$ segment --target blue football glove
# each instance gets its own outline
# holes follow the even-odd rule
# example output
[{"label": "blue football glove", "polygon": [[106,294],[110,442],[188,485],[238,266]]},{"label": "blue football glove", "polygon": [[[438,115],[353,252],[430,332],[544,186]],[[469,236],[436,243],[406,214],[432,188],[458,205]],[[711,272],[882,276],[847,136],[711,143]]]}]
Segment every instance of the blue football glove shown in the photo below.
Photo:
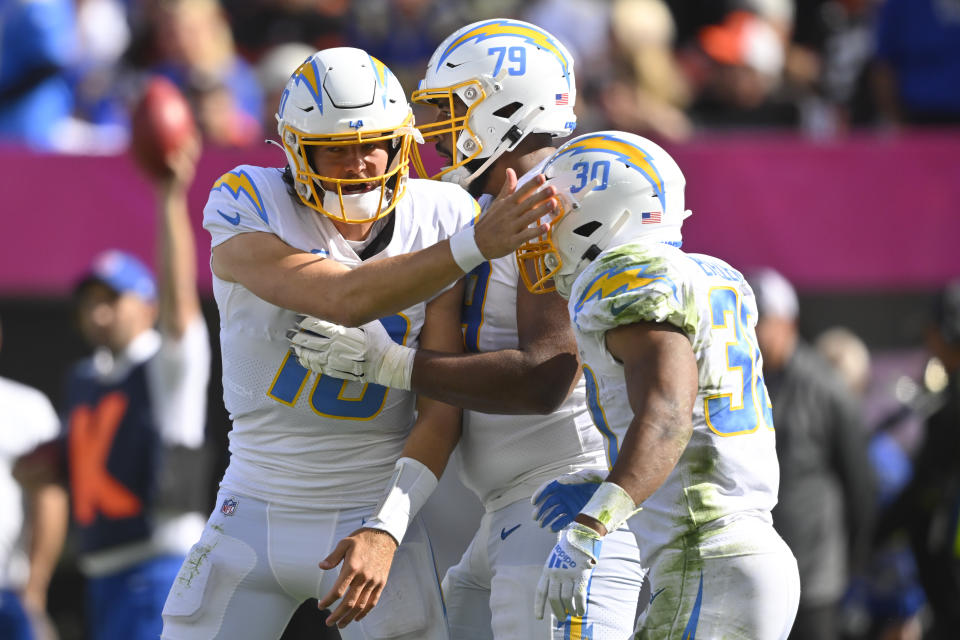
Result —
[{"label": "blue football glove", "polygon": [[542,485],[537,490],[530,499],[534,507],[532,518],[543,528],[548,527],[556,533],[570,524],[587,503],[607,476],[609,471],[598,469],[585,469],[563,475]]}]

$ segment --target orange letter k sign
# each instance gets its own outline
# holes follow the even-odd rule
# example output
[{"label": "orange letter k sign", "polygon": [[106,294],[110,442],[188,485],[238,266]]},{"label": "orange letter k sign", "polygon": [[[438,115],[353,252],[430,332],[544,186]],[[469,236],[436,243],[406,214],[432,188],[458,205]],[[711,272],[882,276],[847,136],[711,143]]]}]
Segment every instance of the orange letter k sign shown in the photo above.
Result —
[{"label": "orange letter k sign", "polygon": [[115,434],[124,416],[129,401],[122,392],[113,392],[104,396],[97,407],[78,406],[70,418],[69,449],[74,516],[80,524],[87,525],[93,522],[98,511],[109,518],[117,519],[137,515],[141,509],[141,500],[109,474],[106,467],[108,457]]}]

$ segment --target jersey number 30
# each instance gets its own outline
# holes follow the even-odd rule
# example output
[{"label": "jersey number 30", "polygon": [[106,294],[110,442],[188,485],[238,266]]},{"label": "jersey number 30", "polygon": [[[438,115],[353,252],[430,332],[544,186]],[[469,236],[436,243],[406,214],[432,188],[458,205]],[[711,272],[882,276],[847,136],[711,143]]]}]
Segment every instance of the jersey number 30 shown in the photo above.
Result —
[{"label": "jersey number 30", "polygon": [[[310,404],[314,412],[322,416],[339,419],[370,420],[381,412],[388,390],[385,386],[373,384],[363,384],[362,389],[354,398],[346,395],[351,382],[319,374],[310,395]],[[300,365],[293,353],[287,352],[267,394],[271,398],[290,407],[295,405],[312,372]],[[399,344],[405,344],[410,323],[404,315],[394,315],[380,319],[392,339]]]}]

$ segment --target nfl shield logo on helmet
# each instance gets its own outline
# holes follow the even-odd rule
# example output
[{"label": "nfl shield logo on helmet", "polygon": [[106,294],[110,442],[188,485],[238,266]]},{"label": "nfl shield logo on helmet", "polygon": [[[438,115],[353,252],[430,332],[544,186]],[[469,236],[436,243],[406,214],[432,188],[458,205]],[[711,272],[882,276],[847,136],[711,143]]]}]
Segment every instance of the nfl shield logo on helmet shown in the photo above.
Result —
[{"label": "nfl shield logo on helmet", "polygon": [[220,509],[223,514],[227,516],[232,516],[235,512],[238,505],[238,501],[233,497],[227,497],[223,502]]}]

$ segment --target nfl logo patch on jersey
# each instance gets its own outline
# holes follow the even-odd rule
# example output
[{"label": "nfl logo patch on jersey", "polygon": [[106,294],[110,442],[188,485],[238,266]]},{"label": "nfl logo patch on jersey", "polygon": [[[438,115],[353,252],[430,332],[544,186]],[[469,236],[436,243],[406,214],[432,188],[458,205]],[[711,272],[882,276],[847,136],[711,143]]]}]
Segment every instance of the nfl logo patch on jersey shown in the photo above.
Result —
[{"label": "nfl logo patch on jersey", "polygon": [[233,497],[229,497],[224,500],[221,506],[221,513],[227,516],[232,516],[235,512],[238,505],[238,501]]}]

